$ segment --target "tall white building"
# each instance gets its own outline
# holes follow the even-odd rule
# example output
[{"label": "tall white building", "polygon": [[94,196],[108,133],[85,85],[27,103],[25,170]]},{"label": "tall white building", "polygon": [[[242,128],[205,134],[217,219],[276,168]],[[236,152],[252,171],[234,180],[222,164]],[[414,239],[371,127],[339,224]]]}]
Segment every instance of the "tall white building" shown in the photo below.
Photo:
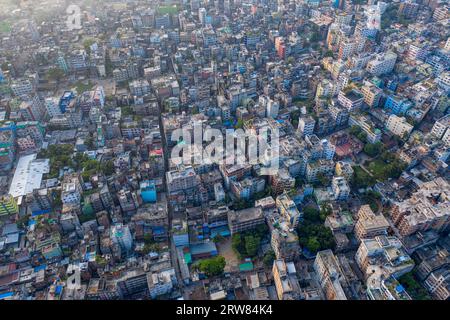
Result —
[{"label": "tall white building", "polygon": [[373,60],[369,61],[367,65],[367,71],[376,76],[378,76],[392,72],[394,68],[397,58],[397,54],[391,51],[389,51],[384,53],[378,54],[376,56]]}]

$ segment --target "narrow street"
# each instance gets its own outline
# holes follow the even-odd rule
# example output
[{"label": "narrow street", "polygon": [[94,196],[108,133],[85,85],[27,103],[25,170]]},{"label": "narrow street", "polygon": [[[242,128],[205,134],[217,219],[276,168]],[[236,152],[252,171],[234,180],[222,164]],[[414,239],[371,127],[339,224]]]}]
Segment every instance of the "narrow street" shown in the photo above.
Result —
[{"label": "narrow street", "polygon": [[[168,242],[170,250],[172,264],[175,269],[178,282],[179,286],[181,290],[184,288],[184,284],[179,265],[177,253],[175,245],[172,239],[172,227],[173,213],[173,209],[169,201],[167,201],[168,217]],[[163,182],[165,190],[167,193],[166,175],[165,173],[169,171],[169,155],[170,155],[164,131],[163,122],[162,118],[163,108],[162,103],[158,101],[159,111],[159,124],[162,144],[164,161],[164,169]]]}]

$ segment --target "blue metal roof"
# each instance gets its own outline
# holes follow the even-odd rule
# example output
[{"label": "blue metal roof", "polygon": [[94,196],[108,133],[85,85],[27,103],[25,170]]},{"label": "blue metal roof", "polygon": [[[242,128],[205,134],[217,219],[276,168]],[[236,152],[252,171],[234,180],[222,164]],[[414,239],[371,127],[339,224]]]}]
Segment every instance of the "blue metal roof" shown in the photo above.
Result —
[{"label": "blue metal roof", "polygon": [[7,293],[0,294],[0,300],[2,300],[13,296],[15,294],[12,292],[5,292]]}]

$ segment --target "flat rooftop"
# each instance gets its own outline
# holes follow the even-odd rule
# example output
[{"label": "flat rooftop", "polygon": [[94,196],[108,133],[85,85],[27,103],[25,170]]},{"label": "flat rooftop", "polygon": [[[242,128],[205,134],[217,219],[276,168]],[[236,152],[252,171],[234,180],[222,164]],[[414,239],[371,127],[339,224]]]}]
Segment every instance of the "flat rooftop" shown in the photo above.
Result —
[{"label": "flat rooftop", "polygon": [[44,174],[49,172],[49,159],[36,159],[37,154],[32,154],[21,157],[18,162],[10,187],[9,194],[14,197],[18,197],[23,196],[31,192],[36,189],[40,188],[43,174]]}]

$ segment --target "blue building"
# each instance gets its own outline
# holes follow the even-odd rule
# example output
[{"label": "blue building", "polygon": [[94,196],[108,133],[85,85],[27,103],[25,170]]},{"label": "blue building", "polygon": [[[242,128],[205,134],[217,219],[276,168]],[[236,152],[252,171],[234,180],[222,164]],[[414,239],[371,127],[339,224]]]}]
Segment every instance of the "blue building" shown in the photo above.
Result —
[{"label": "blue building", "polygon": [[214,242],[206,242],[204,243],[191,244],[190,247],[190,252],[193,259],[202,259],[212,257],[217,255],[218,253],[217,248]]},{"label": "blue building", "polygon": [[385,110],[386,109],[390,112],[396,115],[402,115],[406,113],[412,106],[412,102],[405,98],[396,96],[389,96],[386,100],[384,106]]},{"label": "blue building", "polygon": [[155,183],[153,180],[147,180],[140,183],[140,188],[142,200],[146,203],[155,203],[157,200],[157,193]]},{"label": "blue building", "polygon": [[75,97],[74,93],[71,91],[65,91],[62,97],[60,98],[59,107],[61,111],[61,113],[65,113],[66,110],[70,103]]},{"label": "blue building", "polygon": [[174,233],[173,236],[173,240],[176,247],[188,247],[189,245],[189,235],[187,231],[186,232],[180,231],[181,232]]}]

